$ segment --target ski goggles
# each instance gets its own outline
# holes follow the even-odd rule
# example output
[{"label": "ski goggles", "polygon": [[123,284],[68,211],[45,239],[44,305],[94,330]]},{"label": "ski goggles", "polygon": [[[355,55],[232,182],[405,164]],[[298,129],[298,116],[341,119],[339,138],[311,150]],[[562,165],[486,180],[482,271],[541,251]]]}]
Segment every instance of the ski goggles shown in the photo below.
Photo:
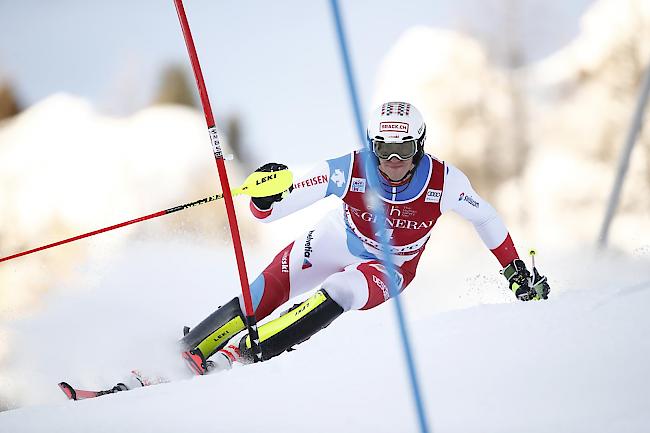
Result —
[{"label": "ski goggles", "polygon": [[372,140],[373,152],[379,159],[387,160],[394,156],[401,160],[406,160],[414,156],[417,152],[417,142],[414,140],[408,140],[403,142],[391,143],[378,140]]}]

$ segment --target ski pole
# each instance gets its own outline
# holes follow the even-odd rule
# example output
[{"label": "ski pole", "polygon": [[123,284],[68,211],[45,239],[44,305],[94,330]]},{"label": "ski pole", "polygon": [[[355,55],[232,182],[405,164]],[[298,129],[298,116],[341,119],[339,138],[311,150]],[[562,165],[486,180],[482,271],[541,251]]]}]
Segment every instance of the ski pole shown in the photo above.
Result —
[{"label": "ski pole", "polygon": [[[254,172],[246,179],[242,185],[231,192],[232,196],[244,194],[254,197],[260,197],[272,195],[283,192],[290,187],[293,181],[293,175],[289,169],[270,173]],[[1,258],[0,262],[6,261],[57,246],[129,225],[186,209],[224,198],[224,194],[222,193],[154,213],[87,233],[56,242]]]},{"label": "ski pole", "polygon": [[529,252],[529,254],[531,258],[532,264],[532,268],[535,269],[535,262],[536,250],[534,249],[530,249]]}]

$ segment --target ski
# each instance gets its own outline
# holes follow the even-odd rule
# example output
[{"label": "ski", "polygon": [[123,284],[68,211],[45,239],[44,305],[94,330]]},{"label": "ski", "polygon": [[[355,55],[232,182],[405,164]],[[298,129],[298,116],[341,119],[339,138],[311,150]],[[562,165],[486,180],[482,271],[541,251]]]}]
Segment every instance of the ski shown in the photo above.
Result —
[{"label": "ski", "polygon": [[58,385],[59,387],[66,395],[70,400],[81,400],[98,397],[103,395],[110,394],[121,391],[125,391],[129,389],[123,383],[119,383],[111,389],[107,390],[98,391],[94,391],[79,389],[73,387],[66,382],[60,382]]},{"label": "ski", "polygon": [[[129,388],[123,383],[119,383],[110,389],[98,391],[86,390],[75,388],[66,382],[61,382],[57,385],[66,395],[71,400],[81,400],[99,397],[104,395],[111,394],[122,391],[127,391],[134,388]],[[169,380],[163,377],[159,376],[151,378],[144,375],[138,370],[132,370],[131,373],[133,377],[137,380],[135,387],[144,387],[169,382]]]}]

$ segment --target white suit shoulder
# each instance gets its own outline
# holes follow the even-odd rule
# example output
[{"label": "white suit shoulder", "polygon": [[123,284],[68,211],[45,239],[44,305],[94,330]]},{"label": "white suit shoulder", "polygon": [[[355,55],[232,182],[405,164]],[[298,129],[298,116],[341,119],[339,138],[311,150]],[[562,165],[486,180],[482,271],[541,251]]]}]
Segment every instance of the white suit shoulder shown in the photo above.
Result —
[{"label": "white suit shoulder", "polygon": [[458,200],[461,194],[475,194],[468,177],[458,168],[455,165],[445,162],[445,172],[442,196],[441,201],[441,212],[445,212],[456,208]]}]

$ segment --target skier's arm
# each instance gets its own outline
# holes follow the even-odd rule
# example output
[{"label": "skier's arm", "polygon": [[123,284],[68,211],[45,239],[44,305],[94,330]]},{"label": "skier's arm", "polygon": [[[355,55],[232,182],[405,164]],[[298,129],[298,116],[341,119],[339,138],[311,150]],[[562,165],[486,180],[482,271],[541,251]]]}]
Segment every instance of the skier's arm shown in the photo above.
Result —
[{"label": "skier's arm", "polygon": [[263,222],[271,222],[302,209],[330,195],[336,195],[340,197],[344,194],[351,160],[351,153],[338,158],[321,162],[304,175],[295,179],[291,191],[282,197],[276,197],[275,200],[251,199],[250,208],[254,216]]},{"label": "skier's arm", "polygon": [[474,191],[467,177],[458,168],[447,164],[441,202],[441,211],[453,210],[472,223],[484,243],[492,252],[503,267],[502,273],[507,280],[510,288],[517,298],[522,301],[547,299],[550,291],[550,287],[546,278],[538,273],[537,269],[533,267],[533,275],[529,272],[524,263],[519,257],[512,240],[502,220],[494,208]]},{"label": "skier's arm", "polygon": [[441,212],[452,210],[472,223],[483,242],[491,251],[500,263],[504,267],[519,257],[513,242],[501,218],[492,206],[475,192],[465,174],[453,165],[446,164],[446,171],[441,203]]}]

